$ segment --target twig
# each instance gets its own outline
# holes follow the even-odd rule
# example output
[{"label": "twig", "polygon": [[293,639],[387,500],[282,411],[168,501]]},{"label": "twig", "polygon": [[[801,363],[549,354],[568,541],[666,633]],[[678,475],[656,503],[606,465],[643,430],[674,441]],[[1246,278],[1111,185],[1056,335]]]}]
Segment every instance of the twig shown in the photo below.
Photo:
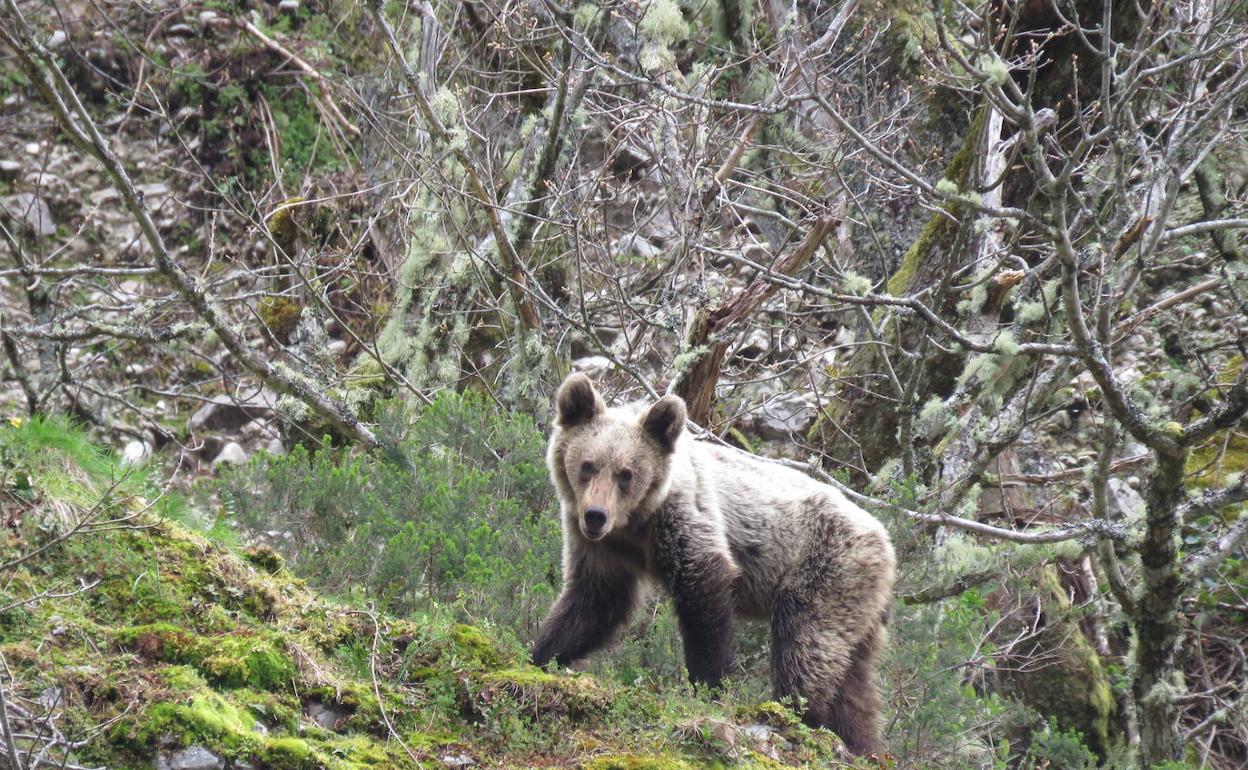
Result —
[{"label": "twig", "polygon": [[235,24],[261,41],[266,47],[284,57],[315,81],[322,89],[322,95],[331,112],[344,128],[355,137],[359,137],[361,133],[360,129],[344,116],[329,93],[329,84],[322,74],[303,59],[267,35],[243,17],[235,19]]}]

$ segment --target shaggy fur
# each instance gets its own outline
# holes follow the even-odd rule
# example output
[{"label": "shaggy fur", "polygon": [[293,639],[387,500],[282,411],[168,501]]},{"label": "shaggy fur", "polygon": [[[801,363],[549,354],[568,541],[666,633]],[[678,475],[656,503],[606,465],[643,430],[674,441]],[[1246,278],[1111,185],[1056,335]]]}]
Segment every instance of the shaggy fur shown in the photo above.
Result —
[{"label": "shaggy fur", "polygon": [[895,564],[893,549],[882,525],[834,489],[791,469],[693,439],[684,433],[685,404],[671,395],[643,409],[608,408],[586,377],[573,373],[556,396],[556,425],[548,449],[547,464],[560,501],[564,536],[564,587],[533,648],[533,661],[569,663],[607,645],[627,621],[640,596],[640,581],[658,582],[673,598],[680,624],[689,676],[694,682],[717,686],[730,666],[733,616],[764,618],[771,621],[773,686],[777,697],[804,698],[807,723],[837,731],[851,751],[861,754],[879,751],[878,699],[873,678],[891,604]]}]

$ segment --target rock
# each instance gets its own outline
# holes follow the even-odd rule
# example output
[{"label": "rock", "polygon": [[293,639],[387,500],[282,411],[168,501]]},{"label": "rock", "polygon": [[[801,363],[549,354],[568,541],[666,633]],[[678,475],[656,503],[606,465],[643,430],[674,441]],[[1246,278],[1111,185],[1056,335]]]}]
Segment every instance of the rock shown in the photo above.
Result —
[{"label": "rock", "polygon": [[475,760],[466,754],[461,753],[456,755],[445,755],[440,758],[444,766],[451,767],[468,767],[476,764]]},{"label": "rock", "polygon": [[193,35],[194,31],[190,25],[185,23],[178,23],[170,26],[168,29],[166,34],[171,37],[189,37]]},{"label": "rock", "polygon": [[751,724],[740,727],[741,734],[753,741],[760,743],[767,743],[775,731],[772,727],[762,724]]},{"label": "rock", "polygon": [[68,41],[68,34],[63,30],[56,30],[45,43],[46,47],[50,49],[55,49],[60,47]]},{"label": "rock", "polygon": [[241,445],[236,442],[227,442],[213,459],[211,464],[214,470],[223,464],[241,465],[246,463],[248,458],[246,452]]},{"label": "rock", "polygon": [[298,0],[281,0],[278,7],[279,11],[291,13],[297,12],[299,8],[299,4]]},{"label": "rock", "polygon": [[796,394],[784,394],[764,401],[756,416],[756,430],[762,437],[770,439],[787,439],[794,435],[803,436],[814,423],[816,411],[813,405],[804,397]]},{"label": "rock", "polygon": [[63,705],[63,692],[61,688],[57,687],[49,687],[39,694],[36,701],[44,710],[49,712],[58,708]]},{"label": "rock", "polygon": [[348,343],[343,340],[331,340],[327,346],[327,349],[330,354],[336,357],[341,357],[346,351],[348,347]]},{"label": "rock", "polygon": [[760,328],[754,328],[746,337],[736,351],[736,357],[752,361],[764,358],[771,349],[771,337],[766,331]]},{"label": "rock", "polygon": [[200,746],[192,746],[186,749],[177,752],[171,755],[168,760],[168,766],[170,770],[223,770],[224,764],[222,759],[210,751]]},{"label": "rock", "polygon": [[147,458],[149,451],[146,445],[141,441],[136,440],[127,443],[122,453],[120,463],[123,467],[128,466],[137,465]]},{"label": "rock", "polygon": [[114,187],[107,187],[88,194],[89,199],[93,204],[98,206],[120,200],[120,194]]},{"label": "rock", "polygon": [[0,160],[0,174],[10,178],[14,178],[22,171],[22,165],[18,162],[5,159],[7,160]]},{"label": "rock", "polygon": [[303,708],[303,714],[311,719],[324,729],[332,731],[338,731],[343,727],[350,716],[349,712],[318,701],[313,700],[306,703]]},{"label": "rock", "polygon": [[274,456],[284,456],[286,453],[285,447],[279,438],[273,438],[265,445],[265,451]]},{"label": "rock", "polygon": [[1131,486],[1128,481],[1112,477],[1108,482],[1108,508],[1115,517],[1129,520],[1134,519],[1143,513],[1145,506],[1145,501],[1138,491]]},{"label": "rock", "polygon": [[145,202],[151,204],[168,195],[169,189],[167,185],[162,183],[139,184],[136,188]]},{"label": "rock", "polygon": [[576,359],[572,362],[572,366],[575,371],[582,372],[592,377],[594,377],[610,369],[612,365],[611,360],[604,356],[598,355]]},{"label": "rock", "polygon": [[38,156],[42,151],[42,147],[40,143],[36,142],[27,143],[24,148],[28,154]]},{"label": "rock", "polygon": [[27,230],[37,237],[48,237],[54,235],[56,230],[51,211],[46,202],[39,196],[32,193],[18,193],[18,194],[0,198],[0,207],[12,218],[24,224]]},{"label": "rock", "polygon": [[198,18],[199,23],[204,26],[207,26],[211,24],[218,18],[218,14],[212,10],[205,10],[199,13]]},{"label": "rock", "polygon": [[247,398],[236,398],[226,395],[218,395],[198,409],[188,420],[188,429],[193,433],[215,430],[236,430],[255,418],[272,416],[276,398],[267,391],[260,391]]},{"label": "rock", "polygon": [[652,259],[662,254],[662,249],[652,243],[640,234],[634,233],[620,238],[616,243],[615,250],[618,255],[628,256],[644,260]]}]

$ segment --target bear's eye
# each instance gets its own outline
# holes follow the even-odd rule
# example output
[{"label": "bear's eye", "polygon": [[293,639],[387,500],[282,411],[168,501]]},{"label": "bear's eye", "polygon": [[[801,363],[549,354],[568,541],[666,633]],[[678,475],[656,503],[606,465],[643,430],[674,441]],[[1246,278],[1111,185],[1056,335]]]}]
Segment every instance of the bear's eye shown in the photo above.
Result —
[{"label": "bear's eye", "polygon": [[585,475],[592,475],[596,473],[596,466],[591,462],[587,461],[582,463],[581,468],[581,473]]},{"label": "bear's eye", "polygon": [[631,470],[627,469],[622,469],[616,474],[619,482],[623,485],[627,485],[633,479],[633,474]]}]

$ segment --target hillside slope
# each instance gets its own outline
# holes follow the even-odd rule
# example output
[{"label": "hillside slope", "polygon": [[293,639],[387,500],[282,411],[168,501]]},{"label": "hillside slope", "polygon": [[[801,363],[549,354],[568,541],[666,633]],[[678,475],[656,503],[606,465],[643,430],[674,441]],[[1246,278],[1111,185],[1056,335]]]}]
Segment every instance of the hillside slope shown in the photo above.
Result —
[{"label": "hillside slope", "polygon": [[239,549],[218,544],[175,522],[182,502],[163,494],[144,469],[126,468],[58,421],[12,421],[0,426],[0,508],[6,525],[0,559],[0,640],[8,714],[19,748],[71,766],[187,770],[238,768],[532,767],[649,768],[829,766],[837,752],[833,735],[804,728],[776,703],[743,707],[607,684],[585,675],[553,675],[525,665],[519,652],[477,628],[434,616],[404,620],[325,600],[289,574],[276,554],[265,549]]}]

